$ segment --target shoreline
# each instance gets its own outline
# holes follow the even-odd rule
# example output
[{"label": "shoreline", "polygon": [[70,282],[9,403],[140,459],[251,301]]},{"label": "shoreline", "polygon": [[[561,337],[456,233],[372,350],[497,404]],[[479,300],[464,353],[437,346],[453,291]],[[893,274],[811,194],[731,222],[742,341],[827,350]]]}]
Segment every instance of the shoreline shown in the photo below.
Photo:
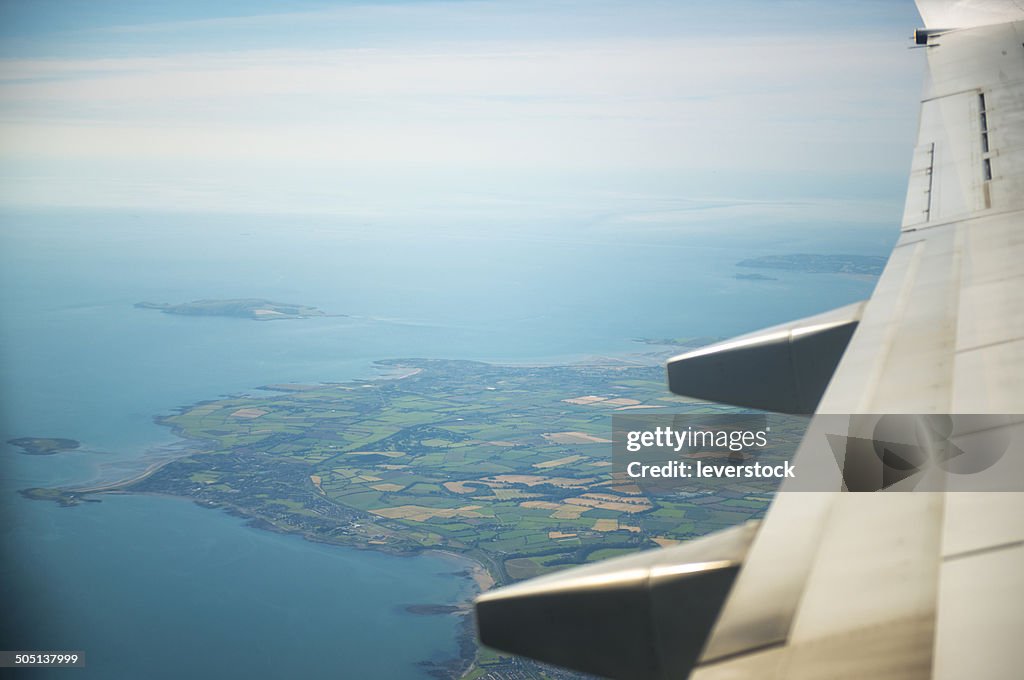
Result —
[{"label": "shoreline", "polygon": [[[172,415],[158,415],[153,418],[155,423],[169,429],[180,441],[174,444],[174,450],[164,450],[159,458],[147,461],[146,467],[123,478],[105,482],[63,486],[53,491],[65,494],[64,498],[47,498],[41,493],[36,500],[53,500],[61,504],[73,505],[79,502],[99,502],[98,498],[90,499],[86,497],[107,494],[129,494],[159,496],[191,501],[202,508],[223,511],[244,521],[245,526],[302,538],[315,543],[360,550],[369,550],[397,557],[433,553],[459,562],[461,570],[451,574],[468,578],[456,599],[460,609],[449,613],[459,618],[455,642],[458,651],[440,663],[432,662],[423,666],[443,677],[461,677],[473,671],[481,657],[476,636],[472,604],[476,595],[492,589],[504,580],[504,573],[499,560],[484,554],[461,553],[447,548],[419,547],[415,549],[353,540],[340,540],[304,531],[297,527],[279,525],[267,518],[229,502],[202,501],[188,495],[133,489],[170,464],[189,457],[212,453],[214,441],[189,436],[178,426],[168,421]],[[628,352],[621,356],[588,354],[571,362],[545,363],[516,363],[479,361],[474,363],[517,368],[530,367],[644,365],[658,363],[652,353]],[[391,375],[377,376],[366,381],[384,383],[412,378],[431,368],[439,360],[391,359],[373,363],[378,370],[392,371]],[[218,401],[222,398],[204,400],[176,408],[179,413],[199,405]],[[320,385],[336,385],[340,383],[324,382]]]},{"label": "shoreline", "polygon": [[144,480],[175,460],[192,454],[185,453],[179,456],[154,462],[146,467],[142,472],[124,479],[89,487],[67,487],[60,490],[70,493],[86,495],[119,492],[128,492],[123,488]]},{"label": "shoreline", "polygon": [[494,588],[497,584],[496,578],[482,561],[470,555],[456,553],[449,550],[432,548],[423,551],[446,556],[462,561],[469,561],[469,578],[473,581],[476,586],[478,593],[482,593]]},{"label": "shoreline", "polygon": [[246,512],[237,506],[222,504],[215,505],[205,504],[187,496],[173,494],[130,490],[130,486],[149,477],[181,456],[153,463],[140,473],[116,482],[86,488],[66,489],[62,491],[79,497],[76,501],[101,502],[97,499],[84,498],[90,495],[129,495],[159,497],[191,502],[201,508],[224,512],[243,521],[243,526],[258,530],[301,539],[317,544],[348,549],[371,551],[395,557],[409,557],[432,554],[457,563],[463,569],[451,572],[452,576],[466,579],[468,590],[455,601],[457,609],[447,614],[458,619],[455,641],[457,652],[446,660],[438,661],[424,660],[420,662],[428,673],[440,678],[461,678],[472,672],[477,663],[478,647],[473,607],[475,596],[496,586],[497,580],[484,561],[474,556],[444,549],[426,548],[410,552],[394,550],[385,545],[327,540],[320,536],[282,527],[264,518]]},{"label": "shoreline", "polygon": [[[466,579],[472,591],[478,594],[495,587],[496,580],[482,560],[467,554],[462,554],[443,549],[425,548],[410,552],[391,550],[387,546],[365,543],[350,543],[327,540],[314,535],[281,527],[268,520],[245,512],[236,506],[204,504],[190,497],[164,493],[132,491],[118,488],[111,488],[87,492],[98,495],[131,495],[173,499],[192,503],[203,509],[220,511],[243,521],[243,526],[253,529],[301,539],[316,544],[362,551],[370,551],[398,558],[434,554],[447,560],[459,562],[464,569],[449,573],[453,576]],[[423,660],[419,662],[428,672],[440,678],[462,678],[471,672],[476,666],[478,646],[473,608],[474,594],[458,597],[455,603],[457,609],[442,615],[456,617],[459,621],[455,638],[457,655],[441,661]],[[142,480],[171,461],[165,461],[154,465],[132,480]],[[452,676],[446,672],[456,665],[459,670]],[[410,617],[421,615],[409,612]]]},{"label": "shoreline", "polygon": [[[166,493],[134,491],[119,489],[106,489],[89,492],[96,495],[141,496],[170,499],[180,502],[189,502],[203,509],[219,511],[242,521],[243,527],[304,540],[314,544],[346,549],[373,552],[399,558],[434,555],[451,562],[458,562],[462,570],[443,573],[465,580],[471,591],[482,592],[482,584],[493,583],[493,578],[483,563],[474,557],[446,550],[425,548],[410,552],[391,550],[385,545],[377,545],[331,541],[299,531],[285,529],[267,520],[247,513],[232,505],[208,505],[189,497]],[[454,642],[457,651],[451,656],[440,660],[422,659],[416,663],[432,676],[440,679],[449,678],[461,678],[471,672],[476,665],[477,651],[476,631],[472,607],[474,595],[464,593],[452,603],[457,609],[439,615],[453,617],[457,620]],[[170,461],[166,461],[153,466],[137,478],[148,476]],[[407,616],[418,617],[424,614],[407,612]],[[100,502],[97,498],[90,502]]]},{"label": "shoreline", "polygon": [[[167,428],[179,441],[161,445],[164,450],[181,449],[172,453],[153,455],[156,459],[139,472],[123,478],[87,486],[72,486],[52,487],[52,490],[73,494],[108,493],[126,491],[126,487],[141,481],[152,475],[171,462],[193,455],[202,455],[212,442],[187,436],[179,426],[166,423],[167,415],[155,415],[152,419],[155,424]],[[552,368],[562,366],[600,366],[619,365],[634,366],[657,365],[660,361],[654,361],[654,355],[666,352],[628,352],[620,355],[612,354],[587,354],[573,361],[545,362],[524,362],[469,360],[477,363],[514,368]],[[372,365],[380,369],[407,370],[399,375],[380,375],[370,378],[354,378],[346,382],[361,382],[366,380],[396,381],[414,377],[426,369],[412,365],[416,361],[447,361],[443,360],[410,358],[406,359],[385,359],[372,361]],[[213,403],[225,397],[205,399],[183,406],[174,407],[174,411],[181,412],[189,408]],[[339,385],[345,382],[316,382],[317,386]],[[633,340],[637,344],[644,344],[642,340]]]},{"label": "shoreline", "polygon": [[499,582],[482,560],[469,554],[461,554],[450,550],[435,548],[422,548],[412,551],[394,550],[383,544],[358,543],[329,540],[317,535],[282,527],[262,517],[251,514],[236,506],[225,504],[207,504],[187,496],[149,491],[137,491],[125,488],[150,476],[173,461],[169,460],[155,463],[138,475],[117,483],[87,488],[65,488],[60,490],[70,494],[83,495],[130,495],[171,498],[192,503],[204,509],[219,510],[245,521],[249,527],[283,535],[294,536],[317,544],[372,551],[397,557],[408,557],[431,553],[466,564],[465,577],[472,582],[477,593],[483,593],[497,586]]},{"label": "shoreline", "polygon": [[[402,380],[417,375],[424,370],[421,368],[412,368],[409,371],[398,375],[382,375],[374,379],[395,380]],[[411,368],[405,366],[397,365],[391,367],[396,369]]]},{"label": "shoreline", "polygon": [[147,450],[154,453],[140,455],[140,462],[146,462],[145,467],[141,470],[110,481],[86,482],[79,484],[56,487],[55,490],[71,494],[83,494],[117,492],[126,487],[144,480],[172,462],[191,456],[204,453],[205,441],[185,436],[179,427],[162,422],[163,415],[152,418],[157,425],[168,428],[177,441],[161,444]]}]

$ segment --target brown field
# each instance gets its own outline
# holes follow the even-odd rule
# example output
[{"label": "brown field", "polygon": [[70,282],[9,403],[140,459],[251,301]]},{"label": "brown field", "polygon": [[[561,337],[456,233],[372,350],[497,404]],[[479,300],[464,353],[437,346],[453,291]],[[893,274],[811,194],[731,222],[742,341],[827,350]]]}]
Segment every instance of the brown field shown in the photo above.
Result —
[{"label": "brown field", "polygon": [[558,531],[551,531],[547,534],[549,539],[554,539],[573,538],[578,535],[575,533],[565,533]]},{"label": "brown field", "polygon": [[230,414],[232,417],[248,419],[255,419],[267,414],[269,411],[257,408],[243,408],[238,410],[237,410]]},{"label": "brown field", "polygon": [[580,506],[575,506],[563,505],[550,516],[555,519],[577,519],[591,508]]},{"label": "brown field", "polygon": [[389,483],[382,483],[380,484],[371,485],[371,489],[372,488],[379,491],[390,492],[395,492],[400,491],[406,487],[404,485]]},{"label": "brown field", "polygon": [[347,455],[361,456],[378,455],[392,458],[396,458],[405,456],[405,452],[391,451],[355,451],[351,452],[347,452]]},{"label": "brown field", "polygon": [[463,481],[450,481],[442,483],[446,489],[453,493],[462,494],[473,493],[476,489],[473,487],[469,486]]},{"label": "brown field", "polygon": [[604,401],[603,405],[628,406],[635,406],[641,404],[639,400],[627,398],[616,398]]},{"label": "brown field", "polygon": [[519,504],[520,506],[525,508],[546,509],[556,510],[560,508],[560,504],[547,501],[525,501]]},{"label": "brown field", "polygon": [[547,469],[571,464],[583,459],[584,459],[584,456],[578,455],[572,455],[560,459],[534,464],[533,467],[540,469]]},{"label": "brown field", "polygon": [[598,437],[581,432],[575,431],[568,432],[546,433],[542,435],[546,440],[561,444],[609,443],[611,443],[611,440]]},{"label": "brown field", "polygon": [[500,500],[507,500],[519,498],[536,498],[539,494],[529,493],[520,489],[498,488],[492,489],[494,497]]},{"label": "brown field", "polygon": [[614,519],[598,519],[592,528],[596,531],[605,532],[614,531],[618,529],[618,521]]},{"label": "brown field", "polygon": [[584,478],[580,479],[551,477],[551,478],[547,479],[547,483],[561,488],[573,488],[575,489],[586,488],[591,484],[597,480],[597,478]]},{"label": "brown field", "polygon": [[386,508],[371,510],[371,513],[391,519],[403,519],[421,522],[428,521],[436,517],[448,518],[457,517],[478,518],[484,516],[474,511],[482,507],[478,505],[470,505],[459,508],[447,509],[432,508],[415,505],[404,505],[391,508]]},{"label": "brown field", "polygon": [[564,401],[562,402],[580,405],[586,405],[607,400],[605,397],[592,396],[586,396],[561,400]]}]

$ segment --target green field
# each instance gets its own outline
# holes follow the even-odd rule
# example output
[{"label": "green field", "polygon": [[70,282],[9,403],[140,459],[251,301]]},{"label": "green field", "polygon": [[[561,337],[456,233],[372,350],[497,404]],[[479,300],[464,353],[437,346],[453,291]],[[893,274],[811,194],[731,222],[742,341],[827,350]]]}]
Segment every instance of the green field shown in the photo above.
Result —
[{"label": "green field", "polygon": [[438,547],[472,556],[488,566],[497,583],[506,583],[572,565],[707,533],[762,514],[769,500],[764,496],[645,496],[634,486],[611,478],[611,414],[642,405],[674,413],[703,411],[710,407],[666,393],[661,367],[612,364],[535,367],[506,367],[466,361],[410,360],[385,364],[412,374],[403,378],[313,386],[274,386],[274,392],[200,403],[161,420],[182,436],[202,443],[201,451],[175,461],[122,489],[184,496],[211,507],[221,506],[268,526],[324,541],[403,553]]},{"label": "green field", "polygon": [[[88,490],[28,489],[26,496],[72,505],[94,492],[129,491],[177,495],[249,518],[256,526],[300,534],[314,540],[404,554],[435,548],[462,554],[481,562],[499,585],[579,564],[702,535],[764,514],[771,494],[740,492],[644,494],[636,486],[612,476],[611,415],[641,407],[644,413],[721,413],[728,408],[674,397],[666,391],[662,367],[608,364],[513,368],[469,361],[407,360],[380,363],[388,369],[402,369],[406,377],[339,384],[270,386],[258,396],[231,397],[187,407],[159,421],[195,444],[195,451],[129,483]],[[506,657],[478,651],[474,673],[501,668]]]}]

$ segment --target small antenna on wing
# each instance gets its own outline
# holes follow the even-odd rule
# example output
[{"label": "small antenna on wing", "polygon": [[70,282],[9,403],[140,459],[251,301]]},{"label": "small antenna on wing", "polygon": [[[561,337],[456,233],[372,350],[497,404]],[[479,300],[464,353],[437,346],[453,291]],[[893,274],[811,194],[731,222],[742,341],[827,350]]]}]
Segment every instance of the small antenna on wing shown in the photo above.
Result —
[{"label": "small antenna on wing", "polygon": [[933,37],[948,32],[954,29],[917,28],[912,37],[915,44],[909,48],[911,49],[923,47],[936,46],[938,43],[930,43],[929,40]]}]

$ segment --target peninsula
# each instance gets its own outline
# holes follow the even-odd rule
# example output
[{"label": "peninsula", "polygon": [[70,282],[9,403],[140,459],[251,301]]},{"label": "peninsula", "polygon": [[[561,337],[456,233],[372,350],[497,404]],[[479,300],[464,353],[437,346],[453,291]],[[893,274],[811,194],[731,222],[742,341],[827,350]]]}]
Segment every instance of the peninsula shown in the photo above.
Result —
[{"label": "peninsula", "polygon": [[691,494],[651,498],[611,475],[611,414],[636,412],[730,412],[736,409],[679,398],[665,392],[662,367],[613,364],[554,366],[501,366],[471,361],[408,359],[377,362],[385,369],[409,369],[403,377],[346,383],[266,386],[264,394],[231,397],[192,405],[157,420],[196,444],[196,451],[124,483],[92,488],[23,490],[25,496],[71,504],[102,493],[132,492],[174,495],[238,514],[267,529],[300,534],[314,540],[405,554],[436,548],[467,556],[484,564],[498,585],[566,566],[642,548],[672,543],[759,516],[767,507],[768,497],[721,494],[697,497]]},{"label": "peninsula", "polygon": [[[89,488],[22,489],[23,496],[71,506],[113,493],[143,493],[178,496],[249,519],[251,526],[303,536],[311,540],[406,555],[432,549],[452,553],[477,561],[488,573],[472,573],[482,588],[513,582],[562,568],[646,548],[664,546],[762,516],[770,500],[770,492],[683,493],[647,496],[636,486],[612,475],[611,416],[618,413],[730,413],[736,409],[672,396],[664,387],[663,367],[610,361],[558,366],[502,366],[472,361],[404,359],[377,362],[391,377],[341,383],[265,385],[258,394],[234,396],[194,404],[156,420],[195,444],[194,451],[122,483]],[[517,669],[517,661],[473,645],[470,617],[465,617],[462,660],[437,672],[449,678],[475,658],[469,678]],[[412,606],[416,614],[461,613],[446,603]]]}]

